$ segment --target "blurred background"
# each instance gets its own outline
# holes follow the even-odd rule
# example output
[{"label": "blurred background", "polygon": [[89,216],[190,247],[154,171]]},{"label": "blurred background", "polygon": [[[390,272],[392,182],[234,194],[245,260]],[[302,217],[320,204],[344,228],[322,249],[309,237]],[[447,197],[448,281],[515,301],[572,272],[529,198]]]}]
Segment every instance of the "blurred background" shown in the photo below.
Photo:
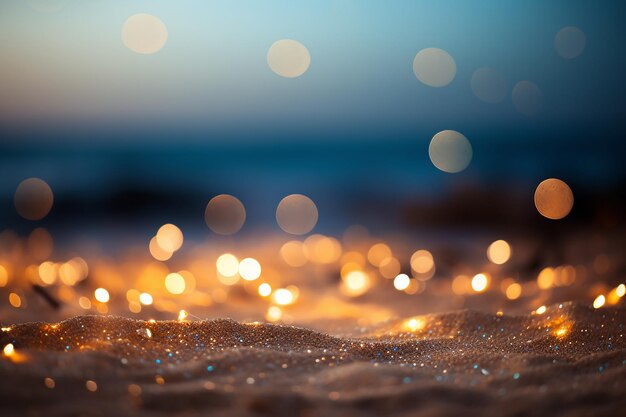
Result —
[{"label": "blurred background", "polygon": [[[227,193],[237,196],[249,210],[244,231],[257,227],[275,227],[274,210],[281,197],[296,192],[311,196],[320,210],[319,230],[336,233],[353,223],[366,223],[368,227],[467,226],[476,221],[518,224],[520,212],[535,217],[532,194],[540,180],[553,176],[567,181],[576,196],[571,220],[619,205],[621,214],[626,171],[623,166],[626,111],[623,6],[611,1],[500,2],[398,1],[391,5],[374,1],[331,0],[296,4],[286,1],[156,1],[6,0],[0,6],[0,52],[4,58],[0,73],[0,227],[24,228],[30,225],[16,214],[12,202],[17,184],[27,177],[40,177],[54,189],[55,207],[44,221],[52,228],[139,228],[166,219],[204,234],[202,210],[212,195]],[[434,133],[446,129],[461,131],[473,145],[474,158],[464,173],[453,175],[437,170],[428,159],[428,145]],[[142,12],[160,17],[170,34],[159,54],[141,55],[129,50],[121,40],[122,25],[130,15]],[[455,60],[457,69],[455,80],[443,88],[432,88],[416,79],[411,65],[417,51],[430,47],[444,48]],[[274,41],[284,38],[298,39],[312,55],[309,70],[296,80],[279,77],[267,66],[266,53]],[[484,102],[472,91],[472,74],[481,67],[495,68],[502,77],[507,93],[495,103]],[[555,34],[568,25],[579,27],[586,37],[585,51],[574,59],[563,59],[555,48]],[[542,92],[540,107],[530,115],[517,111],[510,94],[518,81],[531,80]]]},{"label": "blurred background", "polygon": [[[0,228],[24,237],[41,226],[55,238],[54,250],[76,253],[88,238],[109,254],[117,254],[133,243],[145,247],[161,224],[174,222],[184,233],[186,241],[230,242],[206,227],[204,208],[218,194],[236,195],[246,209],[245,225],[233,239],[284,234],[276,223],[275,210],[282,198],[295,192],[312,198],[320,214],[314,232],[339,237],[352,225],[363,225],[372,236],[402,236],[408,247],[423,245],[448,250],[467,244],[485,261],[484,249],[492,240],[525,241],[530,250],[518,270],[537,272],[546,264],[590,260],[624,248],[626,91],[625,5],[614,1],[417,1],[321,0],[313,2],[269,1],[143,0],[3,0],[0,11]],[[428,154],[432,137],[443,129],[459,131],[471,142],[472,162],[460,173],[442,172]],[[541,217],[532,198],[538,183],[553,176],[566,182],[574,193],[574,206],[567,218],[557,221]],[[47,182],[54,194],[54,204],[48,215],[36,222],[20,217],[13,202],[19,183],[32,176]],[[296,39],[308,59],[298,76],[285,75],[271,57],[271,49],[282,39]],[[144,13],[151,16],[147,27],[158,44],[154,50],[134,38],[131,16]],[[429,62],[431,72],[421,73],[418,52],[437,47],[445,52]],[[624,262],[601,268],[616,284]],[[451,71],[451,77],[439,86],[436,78]]]}]

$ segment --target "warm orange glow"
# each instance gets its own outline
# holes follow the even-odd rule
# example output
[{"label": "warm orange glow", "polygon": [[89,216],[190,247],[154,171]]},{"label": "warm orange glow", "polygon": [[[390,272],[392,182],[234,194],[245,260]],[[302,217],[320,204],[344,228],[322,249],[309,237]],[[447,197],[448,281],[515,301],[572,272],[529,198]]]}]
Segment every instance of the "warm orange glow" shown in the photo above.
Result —
[{"label": "warm orange glow", "polygon": [[535,205],[540,214],[546,218],[556,220],[561,219],[567,216],[573,207],[574,199],[572,191],[568,185],[561,180],[555,178],[551,178],[543,181],[539,184],[535,192],[534,199]]},{"label": "warm orange glow", "polygon": [[535,313],[539,315],[541,315],[545,313],[547,309],[545,305],[543,305],[541,306],[535,310]]},{"label": "warm orange glow", "polygon": [[294,294],[289,290],[285,288],[280,288],[275,291],[272,295],[273,302],[279,305],[284,306],[292,304],[295,300]]},{"label": "warm orange glow", "polygon": [[500,265],[506,263],[510,259],[511,253],[511,247],[506,241],[502,240],[497,240],[490,244],[487,250],[487,256],[490,261],[495,264]]},{"label": "warm orange glow", "polygon": [[110,300],[110,296],[108,291],[103,288],[99,288],[94,291],[94,295],[97,301],[101,302],[102,303],[106,303]]},{"label": "warm orange glow", "polygon": [[539,274],[537,278],[537,284],[540,289],[547,289],[553,286],[555,280],[555,276],[553,268],[547,267],[542,270]]},{"label": "warm orange glow", "polygon": [[314,263],[327,264],[335,262],[340,258],[342,250],[341,245],[337,239],[316,234],[308,237],[304,242],[304,252],[308,260]]},{"label": "warm orange glow", "polygon": [[412,270],[418,274],[426,274],[430,272],[434,267],[434,259],[432,255],[429,251],[425,250],[417,250],[411,257],[410,263]]},{"label": "warm orange glow", "polygon": [[237,275],[239,271],[239,263],[238,259],[234,255],[227,253],[219,256],[216,262],[217,271],[221,276],[226,277],[233,277]]},{"label": "warm orange glow", "polygon": [[404,327],[409,330],[409,331],[414,332],[422,330],[426,327],[426,321],[421,317],[414,317],[404,322]]},{"label": "warm orange glow", "polygon": [[239,269],[238,267],[239,274],[243,279],[249,281],[253,281],[259,278],[261,274],[261,265],[256,259],[252,258],[244,258],[239,264]]},{"label": "warm orange glow", "polygon": [[402,291],[409,287],[410,279],[406,274],[400,274],[395,277],[394,282],[394,286],[397,290]]},{"label": "warm orange glow", "polygon": [[259,285],[258,290],[259,295],[263,297],[268,297],[272,292],[272,288],[270,284],[266,283],[261,283],[263,284]]},{"label": "warm orange glow", "polygon": [[473,290],[478,293],[485,291],[488,287],[489,283],[489,279],[487,275],[483,273],[481,273],[476,275],[472,278],[471,285]]},{"label": "warm orange glow", "polygon": [[12,291],[9,295],[9,302],[13,308],[19,308],[22,306],[22,302],[21,297],[17,294],[13,292]]},{"label": "warm orange glow", "polygon": [[2,265],[0,265],[0,287],[3,287],[7,285],[8,281],[8,272],[6,268]]},{"label": "warm orange glow", "polygon": [[605,296],[601,294],[602,295],[598,295],[593,302],[593,307],[596,309],[598,309],[604,306],[606,301]]},{"label": "warm orange glow", "polygon": [[368,291],[371,285],[370,281],[370,277],[364,272],[359,270],[355,270],[347,273],[342,279],[341,292],[348,296],[355,297],[362,295]]},{"label": "warm orange glow", "polygon": [[399,274],[401,270],[401,265],[397,258],[389,257],[382,261],[379,267],[379,271],[382,276],[388,279],[391,279],[395,277]]},{"label": "warm orange glow", "polygon": [[10,343],[4,347],[3,352],[5,356],[9,357],[13,355],[14,355],[15,352],[14,345]]},{"label": "warm orange glow", "polygon": [[369,250],[367,256],[368,260],[372,265],[379,268],[383,261],[392,256],[392,252],[388,245],[383,243],[379,243],[372,246]]},{"label": "warm orange glow", "polygon": [[266,320],[270,321],[271,322],[275,322],[281,319],[282,317],[282,311],[279,307],[275,306],[270,306],[267,311],[266,316]]},{"label": "warm orange glow", "polygon": [[165,281],[165,286],[168,292],[172,294],[177,295],[181,294],[185,291],[186,285],[185,280],[181,274],[177,273],[171,273],[166,276]]},{"label": "warm orange glow", "polygon": [[165,250],[160,247],[155,236],[150,241],[149,246],[149,250],[152,257],[156,260],[161,261],[165,261],[169,260],[172,256],[174,252],[169,252]]},{"label": "warm orange glow", "polygon": [[182,247],[184,238],[181,230],[176,226],[172,224],[165,224],[159,229],[156,235],[156,240],[158,245],[163,251],[171,253],[175,252]]},{"label": "warm orange glow", "polygon": [[452,284],[452,291],[457,295],[461,295],[465,294],[470,293],[471,289],[471,280],[469,276],[463,275],[458,275],[453,279]]},{"label": "warm orange glow", "polygon": [[307,263],[307,258],[305,254],[303,242],[293,240],[287,242],[282,246],[280,250],[280,254],[282,258],[289,266],[296,267],[301,267]]},{"label": "warm orange glow", "polygon": [[513,300],[517,299],[521,296],[522,292],[522,288],[520,284],[518,283],[513,283],[509,285],[508,285],[506,289],[506,295],[508,299]]}]

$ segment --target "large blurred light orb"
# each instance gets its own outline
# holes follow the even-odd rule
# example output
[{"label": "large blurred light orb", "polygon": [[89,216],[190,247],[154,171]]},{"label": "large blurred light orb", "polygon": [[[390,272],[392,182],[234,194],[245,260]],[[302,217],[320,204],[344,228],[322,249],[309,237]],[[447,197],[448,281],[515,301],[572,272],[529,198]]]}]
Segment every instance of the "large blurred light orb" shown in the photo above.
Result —
[{"label": "large blurred light orb", "polygon": [[308,49],[298,41],[287,39],[283,39],[272,44],[267,53],[267,61],[268,65],[273,72],[283,77],[290,78],[296,78],[304,74],[308,69],[310,65],[311,59]]},{"label": "large blurred light orb", "polygon": [[432,255],[429,251],[425,250],[419,250],[414,252],[410,260],[411,269],[419,274],[426,274],[432,270],[435,266],[434,259]]},{"label": "large blurred light orb", "polygon": [[489,103],[499,103],[505,99],[507,92],[507,84],[503,75],[498,71],[493,68],[485,67],[475,70],[470,81],[471,88],[476,97],[482,101]]},{"label": "large blurred light orb", "polygon": [[165,281],[165,286],[168,292],[172,294],[177,295],[181,294],[185,291],[186,283],[184,277],[178,273],[171,273],[166,276]]},{"label": "large blurred light orb", "polygon": [[534,83],[530,81],[519,81],[514,87],[512,91],[512,100],[515,108],[521,113],[530,116],[536,114],[541,108],[543,104],[543,94],[539,87]]},{"label": "large blurred light orb", "polygon": [[575,58],[582,54],[586,46],[586,37],[585,33],[576,27],[571,26],[562,28],[556,35],[554,40],[554,44],[556,51],[562,58],[569,59]]},{"label": "large blurred light orb", "polygon": [[479,273],[472,278],[471,282],[471,286],[474,291],[478,293],[481,292],[485,291],[488,287],[489,283],[489,279],[487,275],[482,273]]},{"label": "large blurred light orb", "polygon": [[498,240],[491,243],[488,247],[487,252],[487,256],[490,261],[495,264],[500,265],[506,263],[510,259],[511,253],[511,248],[509,244],[504,240]]},{"label": "large blurred light orb", "polygon": [[18,213],[24,218],[31,220],[39,220],[44,218],[51,210],[53,203],[53,194],[51,189],[47,183],[38,178],[30,178],[21,182],[17,188],[14,197],[14,204]]},{"label": "large blurred light orb", "polygon": [[184,240],[182,231],[174,224],[166,224],[160,227],[156,235],[156,241],[158,245],[163,251],[171,253],[175,252],[180,249],[182,245]]},{"label": "large blurred light orb", "polygon": [[394,282],[393,282],[395,289],[400,291],[404,290],[409,287],[410,282],[410,278],[405,274],[399,274],[394,278]]},{"label": "large blurred light orb", "polygon": [[418,52],[415,57],[413,63],[413,71],[418,80],[427,85],[433,87],[443,87],[451,83],[455,77],[457,68],[454,60],[450,54],[443,50],[438,48],[427,48]]},{"label": "large blurred light orb", "polygon": [[262,269],[260,263],[256,259],[252,258],[244,258],[239,264],[239,269],[238,267],[239,274],[243,279],[249,281],[253,281],[259,278],[261,274]]},{"label": "large blurred light orb", "polygon": [[231,254],[227,253],[218,257],[216,263],[216,267],[218,272],[221,276],[228,277],[232,277],[237,275],[239,271],[239,263],[238,258]]},{"label": "large blurred light orb", "polygon": [[161,50],[167,41],[168,37],[168,32],[164,23],[158,17],[144,13],[140,13],[129,17],[124,24],[122,31],[122,39],[125,46],[132,51],[141,54],[153,54]]},{"label": "large blurred light orb", "polygon": [[432,164],[442,171],[449,173],[457,173],[462,171],[468,166],[472,159],[473,153],[471,144],[465,136],[458,132],[453,130],[445,130],[436,134],[432,139],[429,146],[429,154]]},{"label": "large blurred light orb", "polygon": [[293,240],[295,241],[289,241],[282,245],[280,250],[280,254],[283,259],[289,266],[296,267],[301,267],[307,263],[307,257],[305,251],[303,242]]},{"label": "large blurred light orb", "polygon": [[534,196],[534,202],[536,207],[540,214],[547,218],[555,220],[561,219],[567,216],[570,212],[573,206],[574,199],[572,191],[568,185],[562,180],[554,178],[550,178],[541,182],[536,189]]},{"label": "large blurred light orb", "polygon": [[276,219],[278,224],[281,229],[288,233],[296,235],[302,235],[310,232],[316,226],[318,219],[318,211],[314,202],[306,196],[299,194],[292,194],[282,199],[279,204],[276,211]]},{"label": "large blurred light orb", "polygon": [[245,208],[239,199],[231,195],[226,194],[222,194],[211,199],[207,205],[205,211],[205,221],[208,227],[214,232],[223,235],[231,235],[237,233],[244,225],[246,218],[246,212]]},{"label": "large blurred light orb", "polygon": [[156,236],[150,240],[149,245],[149,251],[153,258],[159,261],[165,261],[169,260],[172,256],[174,252],[164,250],[158,243]]}]

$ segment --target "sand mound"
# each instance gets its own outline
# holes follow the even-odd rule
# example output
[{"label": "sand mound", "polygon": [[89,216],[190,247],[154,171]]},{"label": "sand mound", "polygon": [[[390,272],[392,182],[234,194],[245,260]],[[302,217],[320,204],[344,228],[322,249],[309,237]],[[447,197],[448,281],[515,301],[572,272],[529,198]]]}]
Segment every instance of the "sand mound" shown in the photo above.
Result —
[{"label": "sand mound", "polygon": [[177,411],[185,415],[256,415],[289,416],[412,415],[416,413],[437,416],[478,415],[617,415],[626,405],[626,341],[624,337],[626,310],[614,308],[595,310],[573,304],[551,305],[544,314],[512,317],[465,311],[416,317],[390,322],[374,329],[360,329],[358,337],[339,337],[295,327],[224,320],[181,322],[170,321],[150,322],[117,317],[79,316],[56,324],[30,323],[11,326],[0,331],[0,345],[13,344],[16,352],[0,361],[0,408],[4,415],[158,415]]}]

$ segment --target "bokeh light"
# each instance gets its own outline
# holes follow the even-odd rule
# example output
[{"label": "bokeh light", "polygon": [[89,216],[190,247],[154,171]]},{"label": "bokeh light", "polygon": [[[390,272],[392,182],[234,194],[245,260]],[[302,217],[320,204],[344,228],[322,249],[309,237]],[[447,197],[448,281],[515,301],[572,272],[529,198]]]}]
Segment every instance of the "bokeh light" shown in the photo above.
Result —
[{"label": "bokeh light", "polygon": [[399,290],[400,291],[404,290],[409,287],[410,279],[407,274],[400,274],[395,277],[393,282],[395,289]]},{"label": "bokeh light", "polygon": [[284,306],[292,304],[295,300],[294,294],[288,289],[284,288],[280,288],[273,292],[272,297],[273,302],[279,305]]},{"label": "bokeh light", "polygon": [[596,309],[598,309],[604,306],[606,301],[606,299],[604,295],[600,294],[594,299],[593,303],[593,307]]},{"label": "bokeh light", "polygon": [[572,191],[568,185],[562,180],[554,178],[550,178],[541,182],[536,189],[534,196],[534,201],[536,208],[541,215],[547,218],[555,220],[561,219],[567,216],[573,207],[574,199]]},{"label": "bokeh light", "polygon": [[106,303],[110,300],[110,296],[108,291],[106,289],[102,288],[97,288],[94,292],[94,296],[96,300],[102,303]]},{"label": "bokeh light", "polygon": [[164,23],[158,17],[144,13],[140,13],[129,17],[124,24],[122,30],[122,40],[125,46],[132,51],[141,54],[153,54],[161,50],[167,42],[168,36],[168,32]]},{"label": "bokeh light", "polygon": [[498,240],[493,242],[488,246],[487,251],[487,256],[490,261],[495,264],[500,265],[506,263],[510,259],[511,253],[511,248],[507,241],[502,240]]},{"label": "bokeh light", "polygon": [[158,245],[163,251],[172,253],[178,251],[182,247],[184,239],[182,232],[178,227],[172,224],[166,224],[160,227],[156,235],[156,241]]},{"label": "bokeh light", "polygon": [[522,292],[522,286],[518,283],[514,282],[507,286],[505,291],[506,297],[510,300],[515,300],[519,298],[521,296]]},{"label": "bokeh light", "polygon": [[368,261],[375,267],[380,267],[384,261],[388,258],[392,256],[392,252],[388,245],[382,242],[372,245],[368,251],[367,256]]},{"label": "bokeh light", "polygon": [[555,50],[563,59],[572,59],[577,57],[582,54],[586,46],[586,36],[584,32],[577,27],[569,26],[561,29],[556,35],[554,41]]},{"label": "bokeh light", "polygon": [[489,282],[489,278],[486,274],[482,273],[479,273],[474,276],[471,281],[471,286],[474,291],[478,293],[483,292],[488,288]]},{"label": "bokeh light", "polygon": [[370,277],[364,272],[359,270],[355,270],[347,273],[342,279],[342,286],[340,287],[342,294],[352,297],[357,297],[362,295],[366,293],[369,289],[371,285]]},{"label": "bokeh light", "polygon": [[181,274],[177,273],[171,273],[166,276],[165,281],[165,286],[168,292],[172,294],[177,295],[181,294],[185,292],[186,284],[185,280]]},{"label": "bokeh light", "polygon": [[469,141],[465,136],[458,132],[453,130],[445,130],[436,134],[431,140],[429,147],[429,156],[433,165],[442,171],[449,173],[457,173],[463,171],[470,164],[473,154],[472,147]]},{"label": "bokeh light", "polygon": [[238,270],[240,275],[244,280],[251,281],[255,280],[259,278],[261,274],[261,265],[256,259],[252,258],[245,258],[240,261]]},{"label": "bokeh light", "polygon": [[52,190],[46,182],[38,178],[30,178],[21,182],[17,188],[14,197],[14,202],[17,213],[24,218],[30,220],[41,220],[49,213],[52,208],[54,200]]},{"label": "bokeh light", "polygon": [[162,247],[158,244],[156,236],[150,240],[149,249],[151,256],[155,259],[159,261],[165,261],[169,260],[172,256],[174,252],[167,251],[161,248]]},{"label": "bokeh light", "polygon": [[296,267],[301,267],[307,263],[307,256],[305,252],[304,245],[302,242],[293,240],[294,241],[289,241],[282,245],[280,250],[280,254],[282,258],[289,266]]},{"label": "bokeh light", "polygon": [[412,254],[410,261],[411,269],[417,274],[427,274],[432,271],[435,266],[434,259],[432,255],[429,251],[425,250],[418,250]]},{"label": "bokeh light", "polygon": [[267,297],[271,295],[272,292],[272,288],[270,284],[266,283],[263,283],[259,285],[258,290],[259,295],[263,297]]},{"label": "bokeh light", "polygon": [[282,199],[279,204],[276,211],[276,219],[278,224],[281,229],[288,233],[296,235],[302,235],[310,232],[316,226],[318,219],[318,211],[314,202],[306,196],[299,194],[292,194]]},{"label": "bokeh light", "polygon": [[307,48],[299,42],[291,39],[283,39],[272,44],[267,53],[267,64],[273,72],[283,77],[290,78],[297,78],[304,74],[309,68],[311,61],[311,57]]},{"label": "bokeh light", "polygon": [[8,281],[8,272],[6,268],[2,265],[0,265],[0,287],[4,287],[7,285]]},{"label": "bokeh light", "polygon": [[205,211],[205,221],[208,227],[214,232],[223,235],[231,235],[237,233],[244,225],[246,218],[246,211],[244,206],[239,199],[231,195],[226,194],[222,194],[212,198],[207,205]]},{"label": "bokeh light", "polygon": [[236,256],[227,253],[222,255],[217,258],[216,265],[217,271],[221,276],[226,277],[232,277],[237,275],[239,271],[239,262]]},{"label": "bokeh light", "polygon": [[413,71],[418,80],[431,87],[443,87],[451,83],[455,77],[457,69],[455,61],[449,53],[444,50],[437,48],[427,48],[418,52],[415,57],[413,63]]}]

